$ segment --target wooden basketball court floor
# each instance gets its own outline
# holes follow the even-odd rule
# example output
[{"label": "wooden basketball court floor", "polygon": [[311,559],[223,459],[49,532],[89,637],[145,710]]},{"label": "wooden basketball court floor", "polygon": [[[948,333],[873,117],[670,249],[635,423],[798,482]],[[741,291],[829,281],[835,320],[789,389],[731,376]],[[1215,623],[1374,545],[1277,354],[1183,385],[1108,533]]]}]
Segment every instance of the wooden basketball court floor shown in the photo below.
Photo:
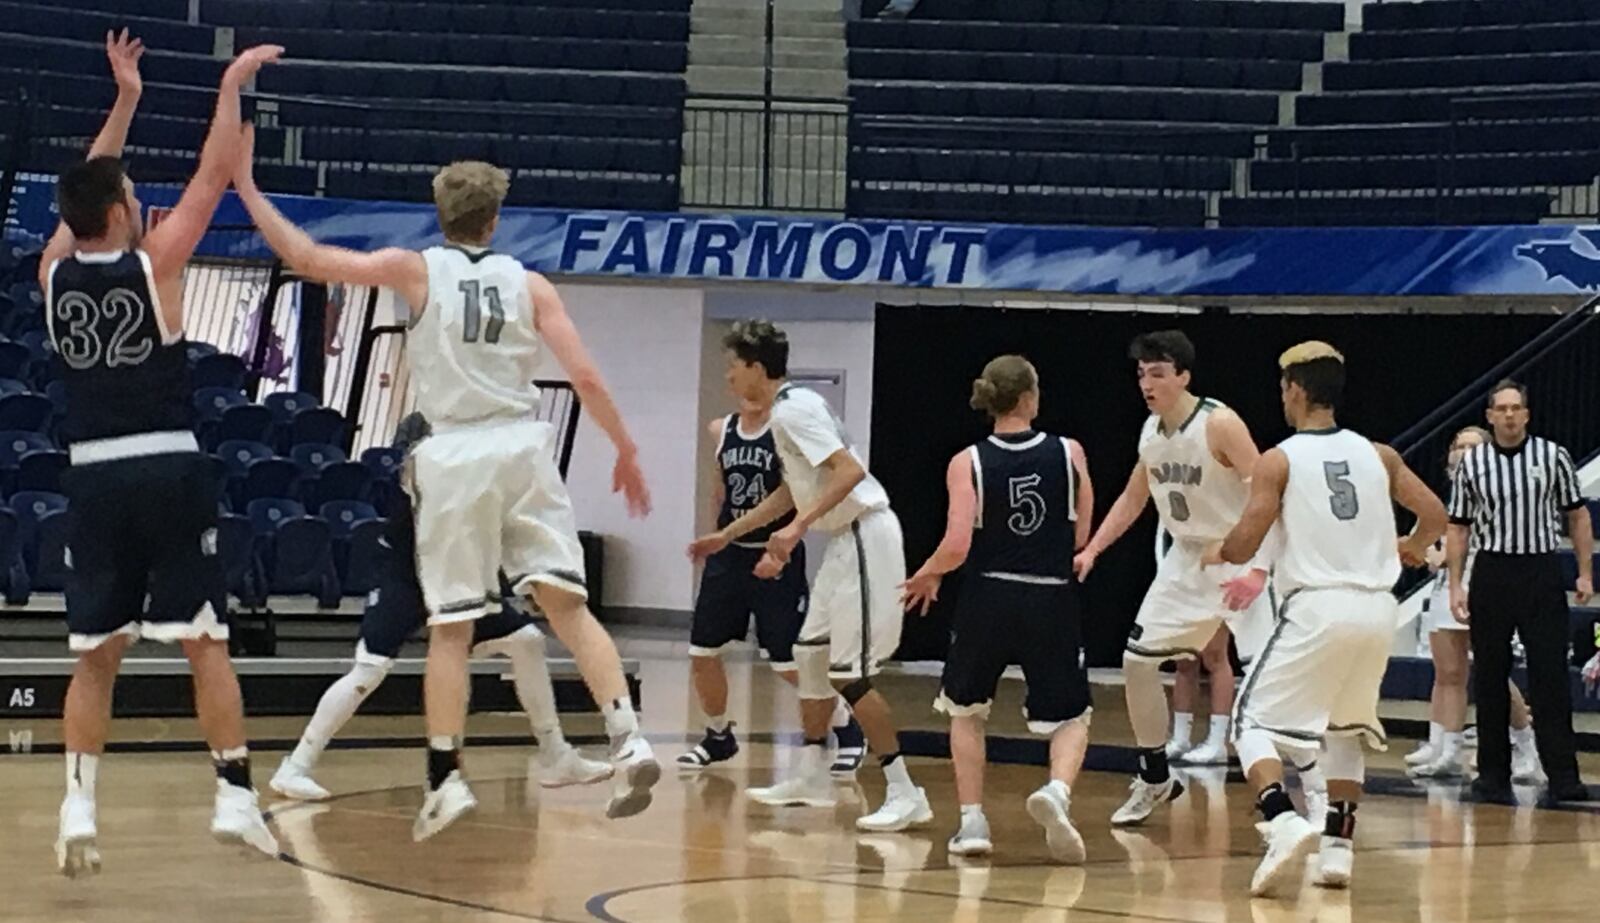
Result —
[{"label": "wooden basketball court floor", "polygon": [[[837,810],[776,810],[747,804],[740,790],[769,780],[792,756],[793,695],[759,665],[733,663],[733,710],[745,748],[732,766],[686,777],[668,769],[652,807],[633,819],[607,821],[604,787],[547,791],[529,783],[529,749],[469,746],[467,768],[481,807],[435,840],[413,845],[408,834],[421,797],[417,718],[357,718],[343,737],[357,746],[329,751],[319,777],[337,796],[321,806],[268,800],[282,850],[276,859],[222,849],[207,837],[212,777],[191,721],[120,720],[113,725],[117,748],[101,765],[99,822],[105,869],[96,879],[70,882],[55,873],[52,845],[63,782],[60,756],[45,752],[0,756],[0,921],[164,923],[176,920],[615,923],[820,921],[1156,921],[1162,923],[1245,921],[1538,921],[1595,920],[1600,878],[1600,808],[1538,809],[1525,790],[1521,808],[1461,804],[1454,786],[1414,786],[1397,770],[1409,740],[1373,760],[1373,793],[1361,809],[1355,885],[1349,892],[1322,891],[1306,883],[1292,900],[1252,901],[1245,890],[1260,853],[1247,791],[1235,770],[1190,771],[1191,793],[1137,830],[1112,831],[1107,820],[1127,791],[1122,770],[1087,770],[1076,789],[1072,815],[1088,841],[1089,862],[1079,869],[1056,866],[1020,803],[1044,779],[1041,767],[1012,764],[991,767],[987,798],[997,852],[988,860],[952,859],[944,846],[957,820],[949,762],[923,756],[910,761],[938,814],[932,827],[894,835],[856,835],[850,821],[882,796],[881,775],[867,766],[858,785],[840,785]],[[683,750],[692,707],[683,657],[642,658],[646,726],[664,763]],[[1094,765],[1120,765],[1130,739],[1117,688],[1097,688]],[[298,719],[252,720],[256,781],[261,788],[303,723]],[[903,678],[889,684],[904,727],[937,730],[929,682]],[[60,739],[55,723],[13,723],[9,733],[47,751]],[[474,735],[516,734],[527,729],[519,715],[473,716]],[[991,733],[1021,736],[1013,689],[998,701]],[[597,743],[597,719],[578,715],[568,734]],[[1596,759],[1585,758],[1586,776],[1595,780]]]}]

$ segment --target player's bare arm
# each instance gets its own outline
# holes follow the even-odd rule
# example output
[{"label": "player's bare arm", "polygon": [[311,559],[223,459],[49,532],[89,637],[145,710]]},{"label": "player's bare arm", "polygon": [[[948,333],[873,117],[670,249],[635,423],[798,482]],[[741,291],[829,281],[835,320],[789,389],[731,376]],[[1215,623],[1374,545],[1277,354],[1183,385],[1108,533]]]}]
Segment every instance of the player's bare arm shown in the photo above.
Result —
[{"label": "player's bare arm", "polygon": [[[91,145],[87,159],[105,156],[121,157],[126,143],[126,139],[142,93],[142,79],[137,65],[144,52],[142,41],[129,35],[125,28],[119,35],[108,31],[106,35],[106,53],[118,90],[118,94],[103,126]],[[42,252],[39,267],[39,282],[41,289],[47,288],[47,278],[51,265],[72,250],[75,242],[72,232],[64,222],[60,222]]]},{"label": "player's bare arm", "polygon": [[[212,217],[233,176],[241,142],[240,91],[265,64],[278,60],[284,49],[276,44],[252,47],[240,54],[224,73],[220,84],[215,113],[200,154],[197,170],[174,209],[146,238],[145,246],[158,287],[176,282],[210,225]],[[163,298],[163,311],[177,314],[174,330],[181,326],[181,303],[169,306]]]},{"label": "player's bare arm", "polygon": [[737,518],[723,529],[698,538],[690,544],[688,551],[690,557],[698,562],[720,551],[736,540],[777,520],[796,508],[788,484],[784,483],[767,495],[758,505]]},{"label": "player's bare arm", "polygon": [[949,496],[946,529],[940,543],[927,561],[902,585],[904,606],[925,615],[937,599],[943,576],[959,567],[965,562],[971,547],[977,504],[970,452],[962,451],[954,456],[947,467],[946,484]]},{"label": "player's bare arm", "polygon": [[819,466],[823,473],[823,485],[815,505],[809,509],[796,509],[796,516],[793,522],[769,536],[765,553],[755,569],[756,575],[765,579],[778,577],[788,562],[794,548],[801,541],[810,525],[845,500],[859,483],[866,479],[867,471],[847,448],[841,448],[822,461]]},{"label": "player's bare arm", "polygon": [[1250,496],[1240,520],[1223,540],[1215,555],[1222,561],[1234,564],[1244,564],[1254,557],[1280,514],[1283,494],[1287,484],[1289,465],[1287,454],[1275,448],[1260,456],[1252,476]]},{"label": "player's bare arm", "polygon": [[1260,453],[1247,426],[1237,413],[1228,408],[1218,408],[1207,417],[1207,441],[1214,458],[1220,463],[1232,469],[1241,479],[1250,480]]},{"label": "player's bare arm", "polygon": [[1448,525],[1448,516],[1442,501],[1404,462],[1398,453],[1387,445],[1374,444],[1388,471],[1393,501],[1417,516],[1417,523],[1411,534],[1399,541],[1399,552],[1402,562],[1409,566],[1416,567],[1425,564],[1428,550],[1445,532]]},{"label": "player's bare arm", "polygon": [[612,492],[624,494],[631,516],[646,517],[651,509],[650,493],[638,461],[638,449],[597,366],[586,348],[555,287],[539,273],[528,272],[528,288],[534,307],[535,327],[567,376],[585,411],[610,439],[617,453],[613,474]]},{"label": "player's bare arm", "polygon": [[1084,449],[1078,441],[1070,439],[1067,442],[1070,460],[1076,474],[1077,488],[1074,511],[1075,517],[1074,550],[1083,550],[1087,545],[1091,536],[1095,494]]},{"label": "player's bare arm", "polygon": [[710,421],[708,425],[708,434],[712,437],[711,464],[712,485],[710,501],[713,522],[720,513],[725,496],[725,489],[722,466],[718,450],[725,423],[721,418]]},{"label": "player's bare arm", "polygon": [[420,253],[398,248],[387,248],[368,253],[335,246],[320,244],[283,216],[255,184],[253,176],[253,127],[245,126],[241,134],[241,144],[233,176],[236,191],[267,244],[293,273],[315,281],[390,288],[406,300],[412,311],[420,313],[425,307],[427,296],[427,273],[425,261]]},{"label": "player's bare arm", "polygon": [[1446,529],[1446,566],[1448,573],[1448,586],[1449,602],[1453,617],[1462,624],[1468,624],[1470,620],[1468,604],[1468,595],[1464,581],[1465,564],[1470,538],[1469,525],[1451,522]]},{"label": "player's bare arm", "polygon": [[1074,572],[1079,581],[1086,579],[1093,568],[1099,555],[1117,541],[1127,531],[1143,512],[1150,499],[1148,476],[1141,465],[1136,464],[1122,493],[1117,499],[1092,537],[1074,559]]}]

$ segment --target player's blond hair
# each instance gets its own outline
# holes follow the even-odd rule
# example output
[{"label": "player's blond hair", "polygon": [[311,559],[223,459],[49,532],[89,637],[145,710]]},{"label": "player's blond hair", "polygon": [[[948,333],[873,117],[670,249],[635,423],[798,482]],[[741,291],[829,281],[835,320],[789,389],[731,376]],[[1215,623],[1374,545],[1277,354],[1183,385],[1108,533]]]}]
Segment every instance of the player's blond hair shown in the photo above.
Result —
[{"label": "player's blond hair", "polygon": [[447,240],[486,244],[501,206],[509,190],[509,177],[505,171],[489,163],[478,161],[457,161],[441,169],[433,179],[432,188],[441,227]]},{"label": "player's blond hair", "polygon": [[1332,359],[1343,364],[1344,356],[1331,345],[1323,341],[1312,340],[1303,342],[1294,346],[1282,353],[1279,359],[1280,370],[1286,368],[1320,359]]},{"label": "player's blond hair", "polygon": [[973,382],[970,405],[997,418],[1013,412],[1024,396],[1038,389],[1038,378],[1036,370],[1028,360],[1019,355],[1003,355],[992,360],[986,365],[981,376]]}]

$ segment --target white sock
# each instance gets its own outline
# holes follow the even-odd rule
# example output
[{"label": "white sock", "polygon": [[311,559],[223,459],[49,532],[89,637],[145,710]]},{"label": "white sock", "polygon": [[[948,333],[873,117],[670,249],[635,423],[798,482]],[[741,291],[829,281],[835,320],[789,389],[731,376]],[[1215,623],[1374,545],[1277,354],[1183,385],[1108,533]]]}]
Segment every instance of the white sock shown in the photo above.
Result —
[{"label": "white sock", "polygon": [[603,714],[608,735],[613,739],[624,739],[636,736],[639,731],[638,720],[631,701],[627,699],[619,699],[603,704],[601,708]]},{"label": "white sock", "polygon": [[964,804],[960,805],[960,813],[963,821],[967,820],[970,816],[980,819],[984,818],[984,809],[981,803],[975,804]]},{"label": "white sock", "polygon": [[1463,732],[1444,732],[1439,745],[1438,756],[1457,756],[1463,747]]},{"label": "white sock", "polygon": [[1446,732],[1444,726],[1438,722],[1430,722],[1429,729],[1429,746],[1434,749],[1438,749]]},{"label": "white sock", "polygon": [[556,754],[567,746],[560,724],[553,687],[545,655],[544,636],[527,633],[512,636],[500,649],[511,660],[514,685],[518,699],[529,719],[532,731],[546,755]]},{"label": "white sock", "polygon": [[1071,791],[1070,787],[1064,782],[1060,780],[1052,779],[1046,784],[1045,788],[1049,789],[1064,801],[1070,799]]},{"label": "white sock", "polygon": [[897,787],[909,790],[914,788],[904,757],[898,757],[890,763],[882,767],[888,785],[892,788]]},{"label": "white sock", "polygon": [[828,775],[827,747],[817,745],[807,745],[801,747],[799,770],[802,778],[826,780]]},{"label": "white sock", "polygon": [[313,770],[329,742],[350,719],[369,695],[380,685],[387,671],[368,664],[358,663],[351,670],[330,686],[320,699],[315,712],[304,731],[299,742],[290,757],[290,761],[305,771]]},{"label": "white sock", "polygon": [[74,752],[66,753],[66,768],[67,792],[69,797],[83,797],[91,801],[95,800],[95,789],[100,755]]},{"label": "white sock", "polygon": [[1512,742],[1520,746],[1533,746],[1535,739],[1532,724],[1528,726],[1520,729],[1512,728],[1510,732]]},{"label": "white sock", "polygon": [[1176,712],[1173,716],[1173,723],[1171,733],[1171,741],[1182,744],[1190,742],[1194,715],[1187,712]]},{"label": "white sock", "polygon": [[1210,719],[1208,736],[1206,742],[1208,746],[1225,747],[1231,723],[1230,717],[1226,715],[1213,715]]},{"label": "white sock", "polygon": [[707,729],[719,735],[724,733],[728,730],[729,721],[725,714],[721,714],[713,716],[707,716]]},{"label": "white sock", "polygon": [[830,722],[832,727],[840,727],[848,725],[851,719],[852,715],[850,708],[842,697],[836,697],[834,710]]}]

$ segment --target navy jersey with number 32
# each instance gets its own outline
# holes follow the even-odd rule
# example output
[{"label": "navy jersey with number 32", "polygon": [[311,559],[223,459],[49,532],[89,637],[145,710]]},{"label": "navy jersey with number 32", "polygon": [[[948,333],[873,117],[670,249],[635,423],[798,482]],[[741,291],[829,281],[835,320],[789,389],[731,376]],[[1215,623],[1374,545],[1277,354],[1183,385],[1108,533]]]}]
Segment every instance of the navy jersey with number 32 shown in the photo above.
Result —
[{"label": "navy jersey with number 32", "polygon": [[1062,438],[1033,431],[993,435],[969,448],[978,503],[977,516],[968,562],[973,572],[1070,579],[1073,554],[1076,486],[1067,441]]},{"label": "navy jersey with number 32", "polygon": [[[718,518],[718,528],[724,527],[743,514],[755,508],[783,483],[782,469],[769,424],[750,436],[741,431],[738,415],[734,413],[725,421],[717,456],[723,482],[723,502]],[[741,538],[739,545],[763,545],[771,534],[789,524],[795,515],[791,512],[770,525],[754,531]]]}]

